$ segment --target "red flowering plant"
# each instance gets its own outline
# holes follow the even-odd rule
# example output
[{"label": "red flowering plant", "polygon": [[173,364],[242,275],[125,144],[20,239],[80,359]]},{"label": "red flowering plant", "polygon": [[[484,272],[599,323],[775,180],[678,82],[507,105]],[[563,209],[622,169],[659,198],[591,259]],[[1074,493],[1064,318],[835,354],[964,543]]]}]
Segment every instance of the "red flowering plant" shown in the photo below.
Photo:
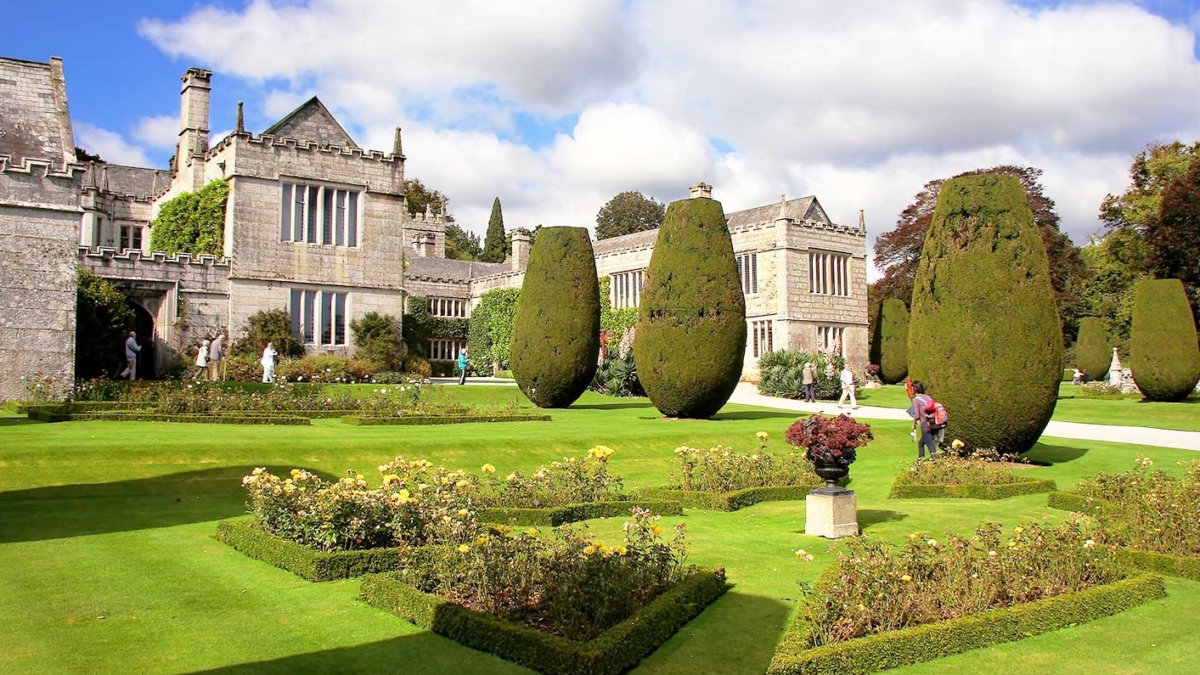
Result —
[{"label": "red flowering plant", "polygon": [[845,467],[854,462],[856,458],[856,450],[874,438],[869,424],[855,422],[854,417],[844,414],[834,417],[830,417],[817,414],[805,420],[798,420],[790,426],[786,433],[786,440],[790,445],[806,449],[805,458],[817,465],[837,465]]}]

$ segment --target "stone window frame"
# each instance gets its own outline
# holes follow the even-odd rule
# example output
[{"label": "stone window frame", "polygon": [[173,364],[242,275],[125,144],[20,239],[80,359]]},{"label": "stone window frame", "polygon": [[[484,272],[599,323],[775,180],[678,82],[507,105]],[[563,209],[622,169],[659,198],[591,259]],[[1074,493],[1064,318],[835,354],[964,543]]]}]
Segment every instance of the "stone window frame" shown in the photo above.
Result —
[{"label": "stone window frame", "polygon": [[463,298],[441,297],[430,297],[428,300],[429,313],[431,317],[446,318],[469,318],[470,312],[470,300]]},{"label": "stone window frame", "polygon": [[459,353],[467,348],[467,340],[448,338],[432,338],[429,342],[429,361],[453,361],[457,359]]},{"label": "stone window frame", "polygon": [[351,293],[345,291],[337,291],[316,287],[289,287],[288,310],[291,321],[293,334],[306,346],[327,347],[342,347],[349,346],[349,334]]},{"label": "stone window frame", "polygon": [[839,355],[845,358],[845,326],[841,326],[832,324],[821,324],[816,326],[816,349],[821,352],[834,353],[834,346],[838,347]]},{"label": "stone window frame", "polygon": [[771,319],[754,319],[749,321],[750,327],[752,356],[757,359],[764,354],[769,353],[774,351],[773,339],[773,325],[774,321]]},{"label": "stone window frame", "polygon": [[746,251],[744,252],[735,254],[735,261],[743,294],[747,296],[756,295],[759,291],[758,276],[757,251]]},{"label": "stone window frame", "polygon": [[118,252],[134,250],[139,251],[143,250],[146,235],[144,225],[135,221],[124,221],[112,220],[112,225],[115,236],[115,247]]},{"label": "stone window frame", "polygon": [[640,304],[640,295],[644,287],[646,267],[610,274],[610,304],[613,309],[638,308]]},{"label": "stone window frame", "polygon": [[[285,243],[358,249],[362,247],[363,231],[364,196],[366,191],[364,186],[286,176],[280,176],[280,241]],[[296,217],[297,208],[303,208],[303,215]],[[339,222],[338,210],[343,212]],[[333,215],[327,217],[327,208]],[[316,211],[310,208],[315,203]]]},{"label": "stone window frame", "polygon": [[851,266],[852,254],[840,251],[810,248],[808,252],[809,258],[808,272],[809,286],[809,293],[815,295],[826,295],[836,297],[852,297]]}]

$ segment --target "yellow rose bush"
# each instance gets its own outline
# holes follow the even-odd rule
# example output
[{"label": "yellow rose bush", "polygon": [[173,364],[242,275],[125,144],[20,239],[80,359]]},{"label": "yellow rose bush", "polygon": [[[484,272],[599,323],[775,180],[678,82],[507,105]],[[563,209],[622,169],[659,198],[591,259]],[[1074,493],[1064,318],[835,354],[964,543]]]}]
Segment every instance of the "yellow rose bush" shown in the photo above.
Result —
[{"label": "yellow rose bush", "polygon": [[483,468],[484,477],[480,482],[479,504],[483,506],[513,508],[547,508],[581,503],[625,500],[622,477],[610,474],[608,462],[614,451],[604,446],[597,446],[590,449],[583,459],[568,457],[541,467],[528,475],[518,470],[500,477],[490,463]]},{"label": "yellow rose bush", "polygon": [[622,621],[682,578],[686,553],[683,525],[676,526],[672,540],[665,540],[658,517],[643,509],[634,509],[620,540],[605,541],[578,528],[566,527],[549,530],[546,536],[534,528],[517,532],[506,526],[494,527],[457,548],[435,547],[423,556],[414,556],[401,570],[404,580],[417,588],[470,608],[576,640],[589,640]]},{"label": "yellow rose bush", "polygon": [[1097,541],[1165,555],[1200,558],[1200,473],[1200,461],[1186,463],[1183,477],[1174,476],[1153,467],[1154,463],[1150,458],[1138,457],[1130,471],[1118,473],[1100,473],[1081,482],[1076,490],[1088,500],[1084,512],[1094,517],[1098,525]]},{"label": "yellow rose bush", "polygon": [[824,483],[815,473],[810,462],[805,459],[803,453],[773,454],[766,452],[766,433],[759,432],[760,451],[752,453],[742,453],[721,445],[706,449],[699,449],[683,446],[675,448],[676,469],[671,472],[670,487],[681,490],[723,493],[757,487],[780,486],[807,486],[818,487]]}]

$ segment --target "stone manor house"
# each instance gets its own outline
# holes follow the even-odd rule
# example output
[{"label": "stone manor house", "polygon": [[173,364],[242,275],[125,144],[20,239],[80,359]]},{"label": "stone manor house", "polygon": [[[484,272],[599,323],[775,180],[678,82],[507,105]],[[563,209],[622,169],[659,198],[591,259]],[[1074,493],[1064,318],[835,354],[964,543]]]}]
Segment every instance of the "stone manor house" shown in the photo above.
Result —
[{"label": "stone manor house", "polygon": [[[288,309],[296,334],[311,352],[353,353],[350,321],[371,311],[402,317],[408,298],[428,298],[433,316],[467,318],[483,293],[495,288],[520,287],[529,253],[529,233],[512,231],[512,253],[504,263],[469,262],[445,258],[445,214],[408,215],[404,195],[404,156],[399,128],[390,152],[361,149],[316,96],[259,134],[245,130],[239,103],[235,131],[211,143],[208,125],[212,72],[192,67],[182,77],[179,143],[167,169],[153,169],[77,161],[62,60],[45,63],[0,58],[0,374],[0,400],[24,395],[22,376],[46,375],[67,382],[74,374],[76,268],[85,267],[114,283],[132,302],[144,348],[138,374],[148,378],[222,328],[236,340],[250,316],[264,309]],[[861,214],[856,228],[833,224],[815,197],[809,196],[727,214],[747,306],[746,375],[753,377],[758,356],[773,349],[842,350],[858,371],[867,363],[866,234]],[[222,177],[229,185],[222,256],[167,255],[150,250],[150,225],[163,203]],[[598,274],[610,276],[613,307],[636,307],[657,234],[656,230],[594,242]],[[436,336],[429,345],[430,360],[452,359],[465,343]],[[711,187],[699,182],[690,195],[711,197]]]}]

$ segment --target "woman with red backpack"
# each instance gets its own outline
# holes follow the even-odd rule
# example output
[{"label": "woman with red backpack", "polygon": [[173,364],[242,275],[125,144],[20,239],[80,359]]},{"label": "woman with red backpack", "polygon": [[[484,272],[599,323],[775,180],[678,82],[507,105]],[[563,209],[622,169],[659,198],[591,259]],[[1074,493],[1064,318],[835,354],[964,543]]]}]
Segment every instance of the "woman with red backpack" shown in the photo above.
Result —
[{"label": "woman with red backpack", "polygon": [[[918,442],[918,454],[920,458],[924,458],[927,447],[931,458],[936,456],[939,443],[944,440],[945,416],[945,408],[941,406],[925,393],[923,383],[914,380],[911,385],[913,394],[910,407],[907,412],[913,419],[914,436],[919,428],[920,434]],[[942,413],[939,418],[939,407]]]}]

